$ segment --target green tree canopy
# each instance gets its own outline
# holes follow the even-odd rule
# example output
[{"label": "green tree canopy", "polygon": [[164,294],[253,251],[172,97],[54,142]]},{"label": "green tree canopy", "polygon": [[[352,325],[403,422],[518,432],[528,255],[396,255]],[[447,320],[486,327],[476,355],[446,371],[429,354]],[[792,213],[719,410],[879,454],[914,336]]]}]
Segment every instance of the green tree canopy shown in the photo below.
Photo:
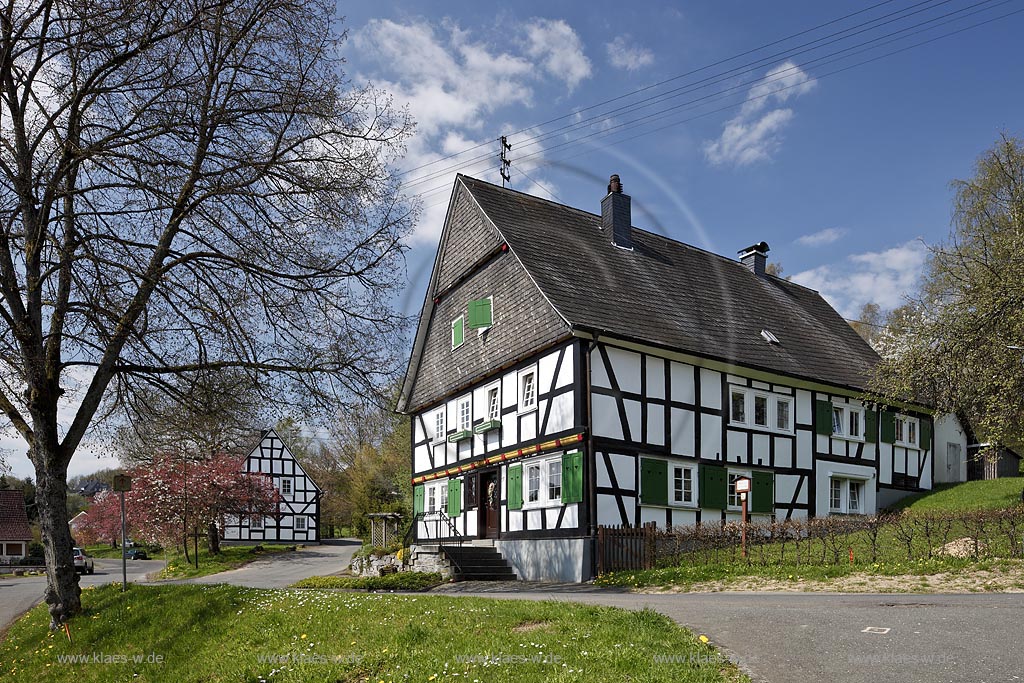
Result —
[{"label": "green tree canopy", "polygon": [[891,317],[882,343],[884,360],[878,368],[873,387],[888,399],[913,398],[933,404],[940,413],[953,412],[970,425],[978,439],[993,446],[1020,447],[1024,441],[1024,273],[1024,141],[1005,135],[978,159],[972,179],[954,181],[953,230],[948,243],[933,248],[918,297]]}]

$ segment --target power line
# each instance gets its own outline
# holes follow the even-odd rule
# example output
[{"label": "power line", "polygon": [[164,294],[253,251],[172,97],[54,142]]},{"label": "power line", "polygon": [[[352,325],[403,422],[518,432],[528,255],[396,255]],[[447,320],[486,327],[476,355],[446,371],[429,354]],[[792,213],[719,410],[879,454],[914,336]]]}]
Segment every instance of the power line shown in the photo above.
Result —
[{"label": "power line", "polygon": [[[735,86],[650,114],[572,139],[550,148],[535,152],[518,159],[519,163],[550,152],[555,149],[574,146],[587,139],[607,137],[619,129],[647,120],[645,124],[667,117],[668,113],[676,111],[699,102],[719,100],[728,97],[730,92],[751,84],[751,82],[739,86]],[[1002,19],[1018,14],[1024,10],[1016,10],[950,32],[866,59],[827,73],[815,76],[818,80],[948,37]],[[906,32],[910,27],[807,62],[799,66],[820,62],[824,64],[830,63],[917,35],[966,18],[959,17],[882,43],[873,47],[850,53],[853,48],[860,47],[887,37]],[[740,106],[747,102],[767,97],[803,84],[799,83],[793,85],[782,87],[760,96],[750,97],[723,107],[718,108],[653,129],[649,130],[596,147],[598,149],[631,140],[716,113]],[[451,185],[447,183],[424,191],[415,195],[422,198],[447,188]],[[945,17],[987,4],[994,0],[985,0],[942,17]],[[1007,4],[1014,0],[1004,0],[987,9]],[[846,57],[826,59],[845,52],[850,52]],[[563,161],[580,155],[573,155],[550,161]],[[965,16],[970,16],[986,10],[977,10]],[[542,163],[534,167],[541,167],[550,164]],[[775,79],[766,81],[783,80],[780,76]],[[933,19],[922,24],[932,23]],[[489,167],[485,172],[494,169]],[[582,153],[589,153],[592,149]]]},{"label": "power line", "polygon": [[[560,133],[586,128],[589,124],[613,114],[647,107],[728,80],[733,76],[753,72],[782,57],[788,58],[830,46],[871,30],[875,30],[952,1],[942,0],[931,7],[904,14],[921,5],[934,2],[934,0],[924,0],[908,7],[815,40],[717,74],[706,77],[694,83],[632,103],[550,131],[516,142],[518,148],[533,146]],[[868,40],[804,63],[798,66],[804,66],[913,29],[963,12],[988,3],[994,0],[983,1]],[[444,176],[453,170],[489,158],[489,154],[484,154],[413,179],[403,185],[407,189]],[[583,109],[547,122],[523,129],[519,132],[532,130],[551,122],[576,115]],[[736,90],[764,80],[759,78],[730,88]],[[876,23],[897,14],[903,14],[900,18]],[[875,22],[872,28],[849,32]],[[675,81],[682,75],[662,82]],[[713,97],[714,93],[698,100]],[[849,34],[838,38],[833,38],[844,33]],[[816,43],[823,43],[814,47],[807,47]],[[703,67],[691,73],[707,69]],[[731,60],[720,60],[717,64]],[[621,99],[629,94],[611,100]]]},{"label": "power line", "polygon": [[[508,134],[515,135],[571,117],[582,111],[587,111],[649,90],[677,80],[723,64],[831,25],[891,3],[897,0],[885,0],[865,8],[765,44],[704,66],[637,89],[633,91],[605,100],[526,128]],[[483,142],[440,158],[400,172],[399,176],[451,159],[473,150],[488,146],[491,142]]]}]

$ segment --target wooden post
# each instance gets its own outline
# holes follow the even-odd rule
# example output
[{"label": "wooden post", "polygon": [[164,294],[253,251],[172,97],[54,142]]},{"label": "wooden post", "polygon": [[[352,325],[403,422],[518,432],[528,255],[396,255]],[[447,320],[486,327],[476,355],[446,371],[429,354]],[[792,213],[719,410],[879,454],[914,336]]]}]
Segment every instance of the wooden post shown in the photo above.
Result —
[{"label": "wooden post", "polygon": [[747,492],[740,493],[741,499],[742,518],[741,523],[741,538],[742,556],[745,560],[747,557],[747,507],[748,503],[747,498]]}]

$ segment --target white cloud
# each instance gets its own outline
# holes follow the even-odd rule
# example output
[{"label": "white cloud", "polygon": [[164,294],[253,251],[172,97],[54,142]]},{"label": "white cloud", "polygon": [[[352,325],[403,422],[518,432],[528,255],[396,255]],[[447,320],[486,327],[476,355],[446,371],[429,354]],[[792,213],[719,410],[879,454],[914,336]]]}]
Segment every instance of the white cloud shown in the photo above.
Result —
[{"label": "white cloud", "polygon": [[846,318],[854,318],[865,303],[875,302],[885,309],[892,309],[905,303],[906,296],[915,291],[927,259],[927,247],[919,240],[913,240],[902,245],[881,251],[850,255],[844,261],[820,266],[795,274],[792,280],[816,290]]},{"label": "white cloud", "polygon": [[634,71],[653,64],[654,60],[653,52],[641,46],[628,44],[626,36],[618,36],[612,41],[606,44],[606,49],[609,63],[617,68],[629,71]]},{"label": "white cloud", "polygon": [[591,76],[591,63],[584,53],[583,45],[579,37],[569,24],[562,20],[535,19],[525,26],[526,34],[526,54],[539,61],[549,74],[562,80],[571,91],[583,80]]},{"label": "white cloud", "polygon": [[[516,131],[515,125],[496,125],[493,119],[497,110],[514,105],[532,106],[535,88],[548,84],[573,87],[590,74],[590,63],[574,30],[563,21],[533,19],[514,28],[523,39],[503,52],[447,19],[436,24],[420,20],[403,23],[378,18],[353,34],[352,43],[364,61],[359,64],[358,80],[368,80],[392,95],[397,103],[407,107],[416,123],[416,132],[399,167],[408,171],[404,178],[408,194],[425,194],[412,244],[434,243],[442,230],[449,194],[456,170],[500,183],[495,167],[498,131]],[[514,156],[539,154],[528,163],[539,163],[542,146],[516,147]],[[478,145],[472,152],[449,159],[445,157]],[[528,181],[522,177],[516,187],[526,190]],[[519,139],[531,136],[527,131]]]},{"label": "white cloud", "polygon": [[782,144],[781,132],[794,116],[792,109],[782,108],[767,109],[772,103],[782,103],[811,91],[816,85],[816,81],[791,62],[785,62],[767,72],[764,78],[752,85],[738,115],[726,123],[719,139],[705,143],[705,156],[712,165],[729,165],[742,166],[769,160]]},{"label": "white cloud", "polygon": [[795,241],[802,246],[814,247],[831,244],[842,238],[847,232],[844,228],[834,227],[829,227],[813,233],[800,236]]}]

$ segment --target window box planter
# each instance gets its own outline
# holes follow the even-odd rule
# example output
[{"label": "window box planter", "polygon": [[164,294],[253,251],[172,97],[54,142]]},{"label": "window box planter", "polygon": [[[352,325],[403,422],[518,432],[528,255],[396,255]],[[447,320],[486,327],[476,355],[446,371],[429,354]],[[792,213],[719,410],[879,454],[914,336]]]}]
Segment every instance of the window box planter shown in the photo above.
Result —
[{"label": "window box planter", "polygon": [[491,420],[476,426],[473,431],[477,434],[483,434],[492,430],[500,429],[501,425],[501,420]]},{"label": "window box planter", "polygon": [[448,442],[455,443],[472,437],[472,431],[468,430],[463,430],[453,434],[448,437]]}]

